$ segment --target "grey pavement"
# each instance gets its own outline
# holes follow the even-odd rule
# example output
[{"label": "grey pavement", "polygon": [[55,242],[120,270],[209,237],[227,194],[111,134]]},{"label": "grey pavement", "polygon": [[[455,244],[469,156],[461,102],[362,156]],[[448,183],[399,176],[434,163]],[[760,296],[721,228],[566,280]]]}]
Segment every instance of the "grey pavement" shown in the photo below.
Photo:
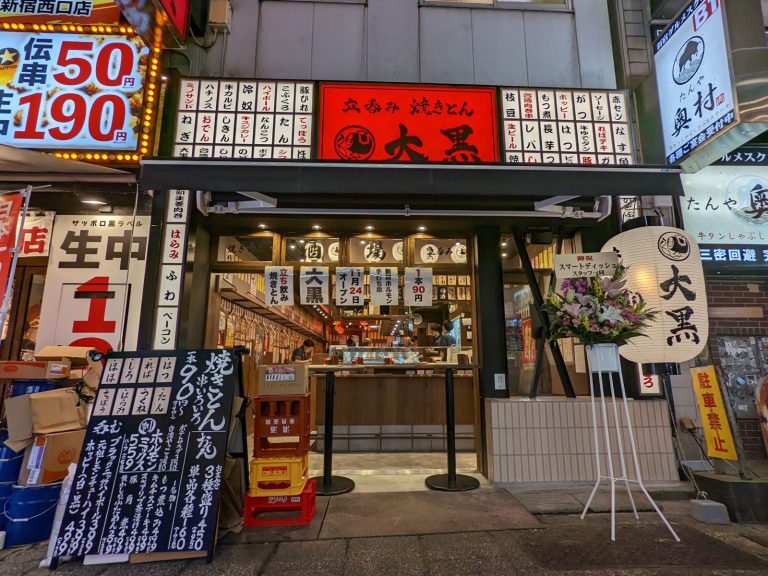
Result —
[{"label": "grey pavement", "polygon": [[[62,564],[59,571],[78,576],[188,576],[325,575],[358,576],[376,575],[421,576],[470,574],[475,575],[669,575],[765,576],[768,572],[768,525],[704,525],[690,518],[686,500],[661,501],[661,505],[684,541],[675,544],[653,512],[641,512],[639,521],[625,512],[617,514],[618,541],[609,544],[609,513],[592,512],[582,522],[577,513],[570,513],[576,506],[560,491],[542,491],[569,505],[554,513],[536,514],[537,526],[518,529],[464,531],[464,526],[455,526],[454,532],[349,538],[322,538],[315,528],[304,533],[251,529],[224,538],[211,565],[200,559],[129,565],[84,566],[78,561]],[[0,551],[0,576],[39,576],[48,571],[37,567],[46,547],[42,544]],[[569,493],[580,505],[579,499]]]}]

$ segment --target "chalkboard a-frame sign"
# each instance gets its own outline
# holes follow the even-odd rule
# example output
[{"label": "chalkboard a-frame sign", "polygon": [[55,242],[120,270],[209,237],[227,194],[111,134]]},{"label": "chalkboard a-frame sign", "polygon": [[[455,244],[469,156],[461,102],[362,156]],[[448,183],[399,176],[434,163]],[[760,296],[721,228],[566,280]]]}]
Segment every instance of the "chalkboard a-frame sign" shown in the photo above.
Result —
[{"label": "chalkboard a-frame sign", "polygon": [[226,350],[157,351],[113,353],[107,356],[76,473],[54,551],[54,568],[59,556],[82,557],[89,555],[168,553],[212,556],[218,519],[220,486],[226,453],[233,398],[239,389],[240,355]]}]

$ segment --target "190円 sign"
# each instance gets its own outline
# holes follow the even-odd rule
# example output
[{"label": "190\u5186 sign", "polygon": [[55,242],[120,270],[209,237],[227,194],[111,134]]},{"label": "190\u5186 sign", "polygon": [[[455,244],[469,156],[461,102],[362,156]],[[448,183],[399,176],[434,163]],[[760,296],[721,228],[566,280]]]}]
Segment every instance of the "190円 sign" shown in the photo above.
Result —
[{"label": "190\u5186 sign", "polygon": [[26,148],[111,150],[137,150],[141,110],[144,103],[143,82],[150,50],[136,37],[2,31],[0,35],[0,143]]}]

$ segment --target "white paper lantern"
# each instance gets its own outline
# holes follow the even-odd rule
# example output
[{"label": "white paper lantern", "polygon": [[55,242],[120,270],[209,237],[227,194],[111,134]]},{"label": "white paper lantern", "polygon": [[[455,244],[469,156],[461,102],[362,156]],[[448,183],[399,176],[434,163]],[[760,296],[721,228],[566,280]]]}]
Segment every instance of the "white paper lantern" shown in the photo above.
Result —
[{"label": "white paper lantern", "polygon": [[646,336],[634,338],[619,348],[621,356],[631,361],[639,363],[678,363],[690,360],[702,352],[708,340],[708,314],[704,275],[698,245],[693,237],[685,231],[676,228],[660,226],[638,228],[621,233],[607,242],[601,251],[614,251],[618,253],[624,266],[628,267],[627,285],[629,289],[642,295],[649,309],[658,311],[659,315],[644,332]]}]

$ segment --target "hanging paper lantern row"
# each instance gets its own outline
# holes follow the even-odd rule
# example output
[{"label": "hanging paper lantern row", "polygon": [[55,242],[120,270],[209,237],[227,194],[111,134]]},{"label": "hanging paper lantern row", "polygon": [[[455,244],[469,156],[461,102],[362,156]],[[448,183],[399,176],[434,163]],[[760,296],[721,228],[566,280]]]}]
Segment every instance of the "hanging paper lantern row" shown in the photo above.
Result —
[{"label": "hanging paper lantern row", "polygon": [[646,336],[634,338],[619,348],[621,356],[631,361],[639,363],[678,363],[691,360],[703,351],[708,339],[708,314],[704,276],[698,245],[691,235],[680,229],[662,226],[651,226],[629,230],[618,235],[607,242],[601,251],[613,251],[618,254],[623,265],[628,267],[627,288],[642,295],[650,309],[659,311],[659,315],[645,332]]}]

